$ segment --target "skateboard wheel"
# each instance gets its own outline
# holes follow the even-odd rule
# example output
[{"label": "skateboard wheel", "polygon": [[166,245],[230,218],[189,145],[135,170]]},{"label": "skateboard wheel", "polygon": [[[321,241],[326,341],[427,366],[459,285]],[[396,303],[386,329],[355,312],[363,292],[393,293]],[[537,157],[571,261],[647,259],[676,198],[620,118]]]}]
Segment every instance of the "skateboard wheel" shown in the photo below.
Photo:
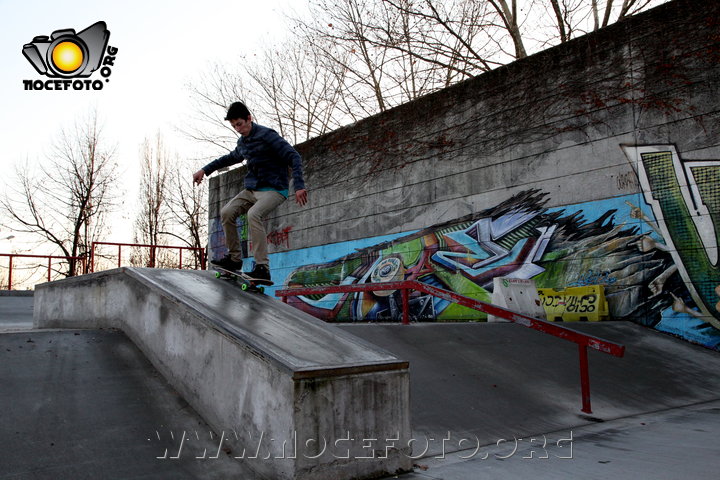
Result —
[{"label": "skateboard wheel", "polygon": [[221,273],[219,272],[215,272],[215,276],[216,278],[220,278],[221,277]]},{"label": "skateboard wheel", "polygon": [[258,289],[260,293],[264,293],[265,289],[264,286],[260,286]]},{"label": "skateboard wheel", "polygon": [[241,290],[243,291],[247,291],[248,289],[248,285],[244,283],[241,286]]}]

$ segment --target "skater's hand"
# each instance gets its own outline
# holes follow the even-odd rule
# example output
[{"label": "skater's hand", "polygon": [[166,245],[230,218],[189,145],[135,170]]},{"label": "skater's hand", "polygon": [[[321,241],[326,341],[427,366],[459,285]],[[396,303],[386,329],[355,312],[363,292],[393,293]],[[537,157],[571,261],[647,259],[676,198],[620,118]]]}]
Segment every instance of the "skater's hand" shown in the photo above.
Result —
[{"label": "skater's hand", "polygon": [[307,190],[305,189],[300,189],[302,190],[297,190],[295,193],[296,201],[300,206],[304,206],[307,202]]},{"label": "skater's hand", "polygon": [[199,185],[202,181],[205,175],[205,171],[201,169],[194,173],[193,178],[194,183]]}]

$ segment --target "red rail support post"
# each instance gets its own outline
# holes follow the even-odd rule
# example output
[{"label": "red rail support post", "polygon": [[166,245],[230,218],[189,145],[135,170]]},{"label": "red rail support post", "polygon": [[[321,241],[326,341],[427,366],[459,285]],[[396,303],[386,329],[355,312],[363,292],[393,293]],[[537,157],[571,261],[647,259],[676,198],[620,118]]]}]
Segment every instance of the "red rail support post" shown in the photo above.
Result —
[{"label": "red rail support post", "polygon": [[402,297],[402,307],[403,317],[402,322],[405,326],[410,324],[409,311],[409,289],[404,287],[401,291]]},{"label": "red rail support post", "polygon": [[14,256],[11,254],[9,257],[9,264],[8,285],[8,290],[12,290],[12,282],[13,264],[13,260]]},{"label": "red rail support post", "polygon": [[89,271],[90,273],[94,272],[94,262],[95,248],[96,242],[92,242],[91,246]]},{"label": "red rail support post", "polygon": [[591,406],[589,371],[587,346],[578,344],[579,354],[579,363],[581,383],[581,387],[582,407],[581,411],[588,414],[592,413]]}]

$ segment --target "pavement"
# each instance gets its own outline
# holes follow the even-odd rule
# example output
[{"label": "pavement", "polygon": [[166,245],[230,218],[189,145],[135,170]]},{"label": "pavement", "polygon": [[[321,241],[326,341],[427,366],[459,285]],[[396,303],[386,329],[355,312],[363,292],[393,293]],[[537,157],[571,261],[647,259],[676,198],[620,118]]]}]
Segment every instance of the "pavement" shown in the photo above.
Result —
[{"label": "pavement", "polygon": [[2,382],[0,399],[0,479],[170,479],[203,479],[252,478],[251,472],[223,452],[218,452],[218,442],[207,425],[172,388],[122,332],[109,330],[48,330],[0,334],[0,375]]},{"label": "pavement", "polygon": [[32,328],[33,302],[34,298],[26,292],[11,292],[5,291],[0,297],[0,333],[4,333],[17,330],[27,330]]},{"label": "pavement", "polygon": [[586,425],[522,438],[503,439],[497,443],[447,455],[439,455],[419,460],[414,473],[392,477],[407,480],[460,480],[483,479],[511,480],[540,479],[662,479],[666,480],[695,479],[717,479],[720,468],[720,450],[718,446],[717,433],[720,422],[720,401],[713,401]]},{"label": "pavement", "polygon": [[[720,468],[720,448],[716,437],[720,427],[720,354],[638,325],[622,322],[572,324],[568,326],[626,345],[625,358],[616,358],[590,350],[591,414],[582,413],[576,345],[512,324],[358,324],[337,326],[410,362],[414,472],[388,477],[408,480],[606,478],[716,479]],[[100,478],[115,479],[195,478],[199,479],[254,478],[234,452],[218,451],[218,437],[159,374],[122,332],[115,330],[32,330],[32,297],[0,297],[0,479]]]},{"label": "pavement", "polygon": [[590,349],[589,354],[592,414],[582,413],[577,349],[574,344],[517,325],[505,323],[384,325],[358,324],[341,327],[410,361],[411,395],[411,418],[417,449],[414,472],[393,477],[407,480],[532,479],[582,478],[589,479],[716,479],[720,468],[720,447],[716,438],[720,425],[720,354],[665,334],[627,322],[565,324],[571,328],[626,345],[625,357],[619,359]]}]

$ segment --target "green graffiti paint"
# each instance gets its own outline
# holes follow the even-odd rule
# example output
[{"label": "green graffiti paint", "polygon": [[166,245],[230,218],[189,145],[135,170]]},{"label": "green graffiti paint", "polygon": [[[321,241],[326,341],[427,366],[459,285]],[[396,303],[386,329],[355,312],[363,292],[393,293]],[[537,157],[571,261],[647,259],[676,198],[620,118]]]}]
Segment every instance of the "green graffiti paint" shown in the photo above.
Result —
[{"label": "green graffiti paint", "polygon": [[720,328],[720,314],[715,307],[719,299],[714,289],[720,284],[720,268],[717,261],[712,261],[708,253],[709,249],[718,249],[717,244],[720,208],[720,191],[717,183],[720,178],[720,166],[714,165],[690,167],[694,176],[695,186],[700,194],[702,204],[708,209],[713,228],[714,244],[707,244],[702,240],[709,238],[708,232],[701,232],[693,218],[697,216],[698,205],[689,206],[687,198],[690,192],[682,189],[690,189],[692,185],[683,186],[679,180],[684,178],[685,172],[680,169],[672,151],[641,153],[641,161],[653,200],[657,202],[662,214],[658,215],[665,227],[675,249],[674,253],[683,267],[681,271],[695,300],[701,308],[702,312],[715,327]]}]

